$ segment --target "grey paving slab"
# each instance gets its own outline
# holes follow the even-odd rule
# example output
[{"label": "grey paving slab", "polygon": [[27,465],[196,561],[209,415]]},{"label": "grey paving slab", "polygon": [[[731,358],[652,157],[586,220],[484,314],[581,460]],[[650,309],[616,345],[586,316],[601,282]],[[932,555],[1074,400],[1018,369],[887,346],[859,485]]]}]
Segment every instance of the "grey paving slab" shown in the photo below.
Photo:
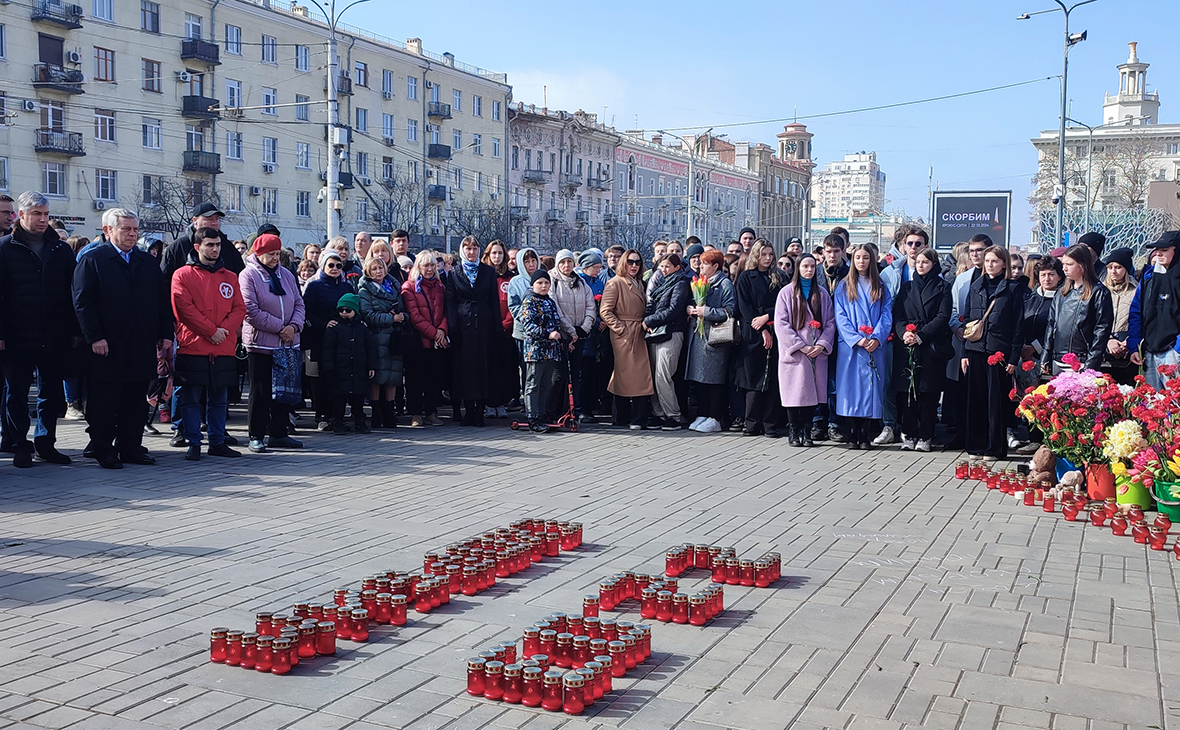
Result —
[{"label": "grey paving slab", "polygon": [[[22,630],[0,635],[0,725],[114,730],[466,728],[745,730],[826,727],[856,729],[1036,727],[1095,730],[1111,727],[1180,727],[1180,614],[1175,561],[1082,523],[1072,524],[952,477],[955,454],[793,448],[782,442],[725,435],[642,433],[592,427],[576,434],[522,435],[496,422],[482,430],[445,427],[346,437],[303,432],[306,450],[188,463],[160,437],[147,439],[159,465],[104,473],[89,462],[0,473],[0,617]],[[652,660],[579,718],[469,698],[464,693],[465,659],[554,610],[574,611],[602,576],[622,570],[660,572],[666,547],[688,541],[732,545],[744,554],[781,551],[787,578],[771,589],[726,587],[727,614],[705,628],[655,623]],[[285,678],[208,663],[207,631],[217,624],[249,629],[258,610],[287,610],[295,600],[322,600],[378,569],[416,570],[425,551],[526,516],[582,521],[587,545],[471,598],[463,598],[398,630],[374,629],[370,644],[341,643],[338,656],[307,661]],[[80,423],[62,423],[60,447],[75,455],[86,439]],[[681,580],[688,589],[709,583],[706,572],[692,572]],[[637,620],[637,605],[624,605],[617,616]],[[230,431],[241,434],[242,414],[235,412]]]}]

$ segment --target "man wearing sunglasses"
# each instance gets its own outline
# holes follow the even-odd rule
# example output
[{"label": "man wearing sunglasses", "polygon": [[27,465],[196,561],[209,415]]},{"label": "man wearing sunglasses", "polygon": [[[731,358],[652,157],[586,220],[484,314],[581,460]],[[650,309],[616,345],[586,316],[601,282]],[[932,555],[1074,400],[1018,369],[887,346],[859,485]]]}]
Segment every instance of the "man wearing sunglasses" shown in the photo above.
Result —
[{"label": "man wearing sunglasses", "polygon": [[[917,256],[919,252],[929,247],[929,237],[926,231],[916,226],[900,227],[898,233],[900,251],[905,255],[896,258],[881,273],[882,283],[890,293],[891,300],[897,297],[901,284],[912,279],[915,269]],[[885,393],[883,409],[883,429],[873,440],[873,445],[884,445],[900,441],[897,418],[896,393],[892,385],[893,366],[892,368],[893,347],[885,347],[886,366],[882,375],[884,381]]]}]

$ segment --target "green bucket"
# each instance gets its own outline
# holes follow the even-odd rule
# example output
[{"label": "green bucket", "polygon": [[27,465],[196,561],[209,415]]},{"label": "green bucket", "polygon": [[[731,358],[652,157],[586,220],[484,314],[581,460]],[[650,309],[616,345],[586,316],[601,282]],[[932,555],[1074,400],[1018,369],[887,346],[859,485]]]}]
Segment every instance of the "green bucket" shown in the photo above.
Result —
[{"label": "green bucket", "polygon": [[1175,487],[1180,488],[1180,483],[1174,482],[1162,482],[1158,480],[1154,482],[1153,489],[1154,496],[1157,503],[1159,512],[1166,515],[1174,521],[1180,520],[1180,500],[1171,496],[1171,488]]},{"label": "green bucket", "polygon": [[[1153,498],[1152,492],[1140,483],[1133,482],[1128,476],[1116,477],[1114,485],[1117,503],[1121,505],[1128,504],[1136,505],[1145,510],[1151,509]],[[1176,502],[1179,509],[1180,502]]]}]

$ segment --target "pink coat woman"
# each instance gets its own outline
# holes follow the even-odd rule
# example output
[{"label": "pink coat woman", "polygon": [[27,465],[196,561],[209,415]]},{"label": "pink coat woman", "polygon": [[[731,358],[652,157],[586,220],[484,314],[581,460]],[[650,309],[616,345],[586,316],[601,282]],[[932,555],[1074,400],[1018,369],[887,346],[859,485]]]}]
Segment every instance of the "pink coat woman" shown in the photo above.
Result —
[{"label": "pink coat woman", "polygon": [[[819,317],[809,311],[802,315],[803,328],[796,328],[796,289],[800,284],[799,279],[780,290],[775,307],[774,325],[779,345],[779,360],[778,371],[782,406],[789,408],[814,406],[827,402],[828,357],[833,351],[836,332],[832,298],[824,287],[818,286],[819,304]],[[824,351],[813,359],[804,354],[801,350],[818,344]],[[821,323],[818,329],[811,326],[813,320]]]}]

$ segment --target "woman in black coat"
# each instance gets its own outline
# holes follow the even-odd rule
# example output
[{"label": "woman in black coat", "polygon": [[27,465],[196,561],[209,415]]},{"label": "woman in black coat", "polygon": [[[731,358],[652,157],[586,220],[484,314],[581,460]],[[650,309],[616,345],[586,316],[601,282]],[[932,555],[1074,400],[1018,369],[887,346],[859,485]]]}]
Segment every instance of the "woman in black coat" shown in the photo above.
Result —
[{"label": "woman in black coat", "polygon": [[335,319],[337,303],[343,295],[356,292],[355,288],[343,275],[344,263],[337,252],[330,249],[323,252],[320,257],[320,272],[307,285],[304,291],[304,303],[307,322],[301,334],[301,347],[307,351],[308,370],[313,380],[313,404],[319,431],[327,430],[334,410],[335,393],[323,377],[319,377],[323,356],[323,340],[328,323]]},{"label": "woman in black coat", "polygon": [[950,340],[949,322],[951,307],[950,286],[941,278],[937,252],[927,247],[918,253],[913,278],[901,284],[893,308],[894,346],[892,379],[901,416],[904,450],[930,451],[934,433],[939,398],[946,382],[946,364],[955,355]]},{"label": "woman in black coat", "polygon": [[969,454],[990,459],[1007,458],[1006,428],[1015,405],[1009,396],[1023,344],[1021,329],[1025,289],[1009,278],[1009,253],[1003,246],[991,246],[984,253],[984,271],[971,285],[968,296],[968,323],[982,320],[983,330],[980,339],[965,342],[961,368],[967,379],[966,448]]},{"label": "woman in black coat", "polygon": [[738,275],[735,285],[740,325],[740,339],[737,345],[736,385],[746,391],[743,435],[762,435],[777,438],[776,424],[781,406],[777,379],[778,361],[774,327],[774,312],[779,292],[790,282],[790,276],[777,267],[774,248],[765,239],[758,239],[752,246],[746,261],[746,268]]},{"label": "woman in black coat", "polygon": [[692,303],[689,280],[684,273],[684,262],[677,253],[662,256],[657,265],[662,277],[652,290],[647,303],[643,322],[648,350],[653,372],[653,383],[656,393],[652,401],[656,417],[662,420],[660,425],[663,430],[680,430],[685,424],[676,391],[675,379],[688,327],[687,307]]},{"label": "woman in black coat", "polygon": [[1111,293],[1095,276],[1095,257],[1091,248],[1085,244],[1076,244],[1068,249],[1062,257],[1062,264],[1066,279],[1050,308],[1044,338],[1045,345],[1041,360],[1042,372],[1056,374],[1069,367],[1063,363],[1068,354],[1076,355],[1084,369],[1099,370],[1103,361],[1113,325],[1114,314]]},{"label": "woman in black coat", "polygon": [[452,399],[463,404],[462,426],[483,426],[486,402],[492,394],[490,371],[492,366],[495,337],[502,332],[498,280],[495,269],[479,262],[480,250],[477,240],[470,235],[461,242],[459,263],[446,278],[446,306],[449,334],[454,347],[451,387]]}]

